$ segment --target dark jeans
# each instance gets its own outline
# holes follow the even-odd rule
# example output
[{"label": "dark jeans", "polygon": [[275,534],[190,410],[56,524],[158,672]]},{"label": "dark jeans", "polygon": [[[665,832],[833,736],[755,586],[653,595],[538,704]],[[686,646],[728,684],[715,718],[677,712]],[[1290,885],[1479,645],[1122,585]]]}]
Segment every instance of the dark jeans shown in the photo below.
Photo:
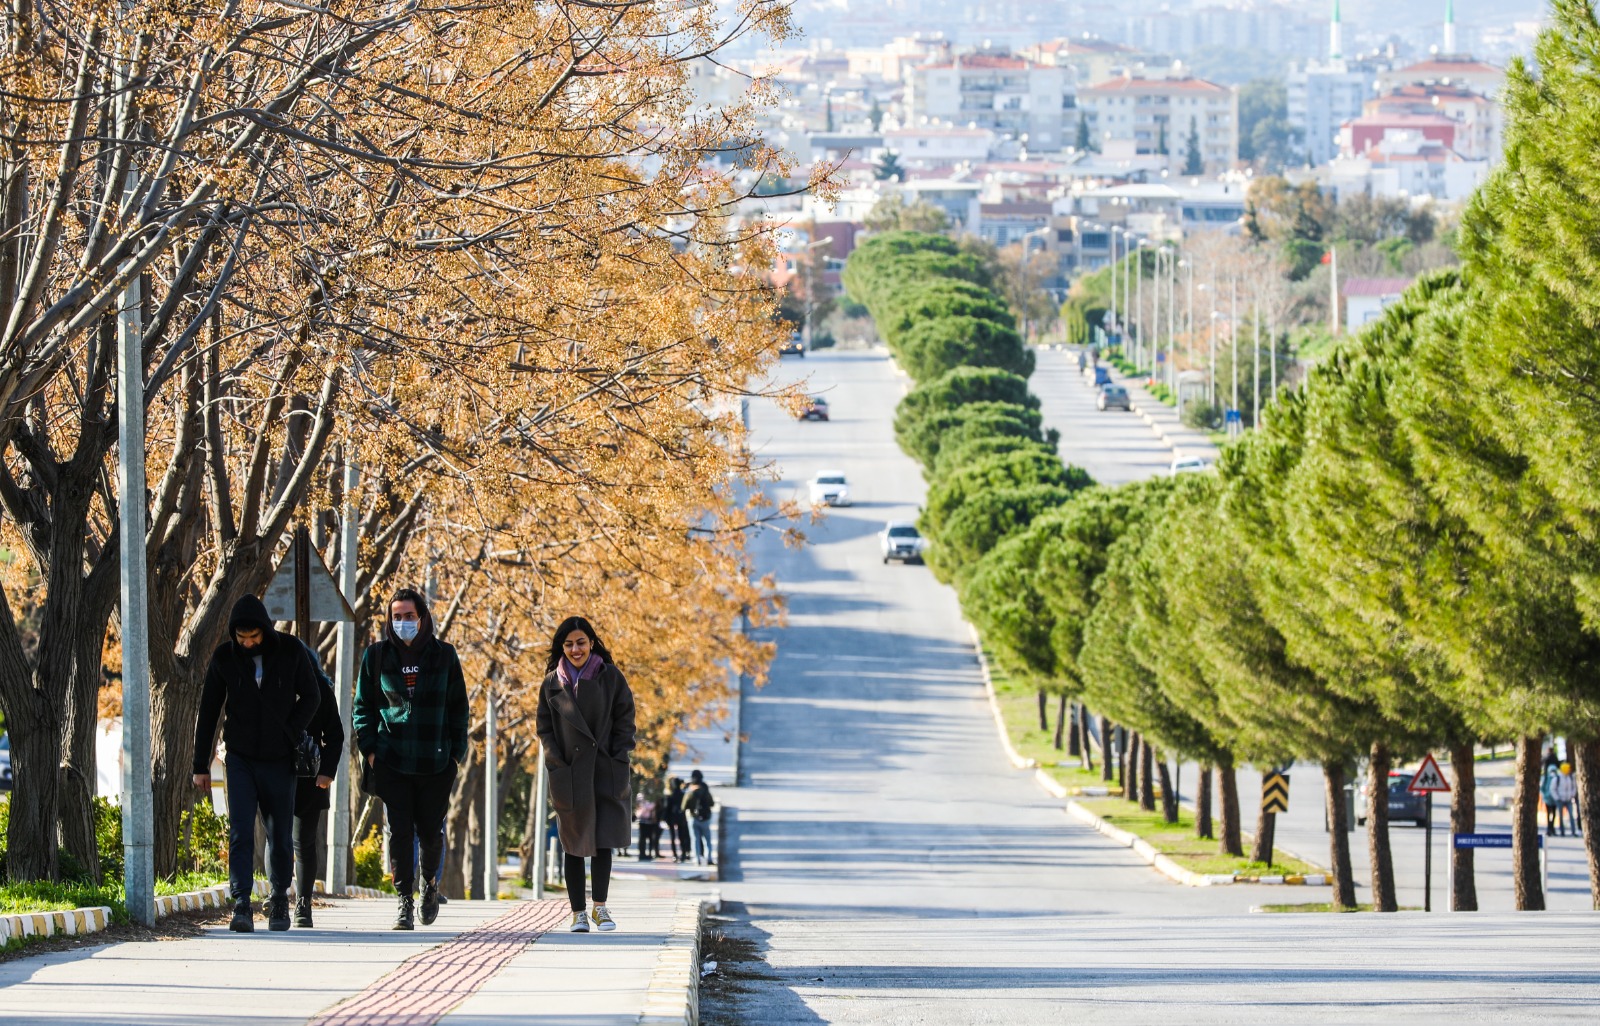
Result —
[{"label": "dark jeans", "polygon": [[[585,878],[584,857],[567,853],[563,856],[565,881],[571,907],[575,911],[581,911],[586,907],[584,890]],[[607,900],[612,863],[612,850],[596,848],[596,855],[592,857],[590,867],[593,879],[592,884],[593,897],[596,904],[604,904]]]},{"label": "dark jeans", "polygon": [[641,860],[660,857],[660,847],[661,827],[659,823],[641,821],[638,825],[639,841],[639,856]]},{"label": "dark jeans", "polygon": [[269,880],[274,894],[286,893],[291,883],[293,858],[294,806],[296,780],[290,760],[259,760],[229,752],[225,760],[229,817],[229,865],[230,893],[235,903],[249,900],[253,890],[255,847],[255,821],[259,810],[267,833],[267,860]]},{"label": "dark jeans", "polygon": [[322,809],[298,809],[294,821],[295,885],[296,896],[300,898],[310,898],[320,874],[321,852],[326,836]]},{"label": "dark jeans", "polygon": [[688,822],[686,817],[668,820],[669,838],[674,858],[688,859],[693,853]]},{"label": "dark jeans", "polygon": [[380,762],[376,766],[376,786],[389,820],[393,883],[399,895],[414,895],[416,891],[417,862],[415,856],[419,839],[423,879],[436,879],[443,857],[444,841],[443,828],[456,771],[454,763],[437,774],[407,774],[390,769]]}]

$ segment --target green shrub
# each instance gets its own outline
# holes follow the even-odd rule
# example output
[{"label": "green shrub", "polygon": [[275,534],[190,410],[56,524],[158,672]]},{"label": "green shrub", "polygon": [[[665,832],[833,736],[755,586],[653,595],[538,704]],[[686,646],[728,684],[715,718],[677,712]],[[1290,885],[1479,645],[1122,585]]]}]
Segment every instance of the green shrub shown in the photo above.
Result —
[{"label": "green shrub", "polygon": [[383,864],[383,850],[381,832],[375,824],[363,840],[354,847],[353,854],[355,869],[355,882],[358,886],[392,892],[393,886]]},{"label": "green shrub", "polygon": [[208,795],[183,814],[180,826],[178,864],[181,870],[201,874],[227,874],[228,826],[227,819],[216,812]]},{"label": "green shrub", "polygon": [[981,402],[969,404],[923,418],[912,431],[899,439],[902,448],[926,467],[934,466],[943,446],[958,444],[968,438],[985,435],[1010,435],[1037,442],[1046,441],[1042,432],[1042,419],[1038,410],[1007,403]]},{"label": "green shrub", "polygon": [[1198,430],[1211,431],[1220,430],[1225,422],[1222,407],[1204,400],[1195,400],[1186,404],[1182,412],[1181,419],[1185,425]]},{"label": "green shrub", "polygon": [[974,496],[1001,489],[1037,485],[1059,486],[1073,492],[1092,485],[1093,481],[1085,471],[1065,465],[1057,454],[1044,449],[1032,448],[982,456],[950,468],[950,472],[934,479],[930,485],[920,522],[925,533],[937,542],[947,522]]},{"label": "green shrub", "polygon": [[918,321],[900,333],[896,357],[907,374],[918,382],[934,380],[959,367],[993,367],[1027,378],[1035,367],[1035,355],[1012,327],[991,317],[975,315],[950,315]]}]

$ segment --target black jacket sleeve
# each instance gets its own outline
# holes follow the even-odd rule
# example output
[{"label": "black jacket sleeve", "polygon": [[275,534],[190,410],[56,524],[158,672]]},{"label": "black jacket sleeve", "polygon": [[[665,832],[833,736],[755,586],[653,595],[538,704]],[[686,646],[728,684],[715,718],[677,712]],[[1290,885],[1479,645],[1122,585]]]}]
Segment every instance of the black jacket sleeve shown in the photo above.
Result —
[{"label": "black jacket sleeve", "polygon": [[340,759],[344,757],[346,737],[332,684],[325,675],[319,675],[320,702],[314,732],[321,747],[319,776],[336,777]]},{"label": "black jacket sleeve", "polygon": [[446,688],[446,728],[451,760],[458,764],[465,763],[468,752],[468,739],[470,724],[470,710],[463,672],[458,656],[453,646],[447,646],[448,662],[448,674]]},{"label": "black jacket sleeve", "polygon": [[320,704],[320,696],[318,686],[318,673],[309,654],[297,638],[290,641],[295,647],[295,657],[289,660],[291,676],[295,698],[294,706],[285,724],[292,739],[298,739],[302,733],[308,730]]},{"label": "black jacket sleeve", "polygon": [[536,706],[536,733],[540,741],[541,751],[546,766],[553,769],[565,769],[568,764],[561,756],[556,732],[555,711],[551,706],[549,699],[552,692],[549,674],[541,685]]},{"label": "black jacket sleeve", "polygon": [[193,774],[209,774],[212,757],[215,751],[215,737],[218,721],[225,704],[227,689],[225,677],[219,665],[218,657],[215,653],[210,661],[204,682],[196,726],[193,753]]}]

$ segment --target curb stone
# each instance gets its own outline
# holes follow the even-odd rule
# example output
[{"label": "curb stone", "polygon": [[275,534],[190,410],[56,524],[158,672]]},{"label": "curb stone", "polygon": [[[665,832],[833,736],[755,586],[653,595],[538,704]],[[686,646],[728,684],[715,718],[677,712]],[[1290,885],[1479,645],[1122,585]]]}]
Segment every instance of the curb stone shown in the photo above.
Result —
[{"label": "curb stone", "polygon": [[672,924],[662,945],[646,991],[644,1007],[637,1020],[638,1026],[698,1026],[698,1005],[701,944],[705,918],[709,912],[722,910],[720,891],[707,896],[681,900],[675,911]]},{"label": "curb stone", "polygon": [[110,907],[101,906],[59,911],[0,915],[0,946],[12,939],[33,936],[47,937],[57,935],[71,936],[82,935],[103,931],[109,923],[111,912]]}]

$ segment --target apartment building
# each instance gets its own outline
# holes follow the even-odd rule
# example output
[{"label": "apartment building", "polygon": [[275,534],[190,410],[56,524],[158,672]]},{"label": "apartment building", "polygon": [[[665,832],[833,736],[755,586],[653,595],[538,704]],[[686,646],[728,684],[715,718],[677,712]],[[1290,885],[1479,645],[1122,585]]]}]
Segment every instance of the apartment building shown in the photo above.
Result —
[{"label": "apartment building", "polygon": [[1071,69],[1041,65],[1010,54],[968,53],[910,68],[906,81],[905,106],[909,127],[941,123],[963,128],[992,130],[999,139],[1024,143],[1030,152],[1056,152],[1071,144],[1077,123],[1077,104]]},{"label": "apartment building", "polygon": [[1237,93],[1233,89],[1193,77],[1148,78],[1127,74],[1078,90],[1078,103],[1088,122],[1090,135],[1103,152],[1152,158],[1174,174],[1183,170],[1191,127],[1198,132],[1201,155],[1209,172],[1228,168],[1238,160],[1238,126]]}]

